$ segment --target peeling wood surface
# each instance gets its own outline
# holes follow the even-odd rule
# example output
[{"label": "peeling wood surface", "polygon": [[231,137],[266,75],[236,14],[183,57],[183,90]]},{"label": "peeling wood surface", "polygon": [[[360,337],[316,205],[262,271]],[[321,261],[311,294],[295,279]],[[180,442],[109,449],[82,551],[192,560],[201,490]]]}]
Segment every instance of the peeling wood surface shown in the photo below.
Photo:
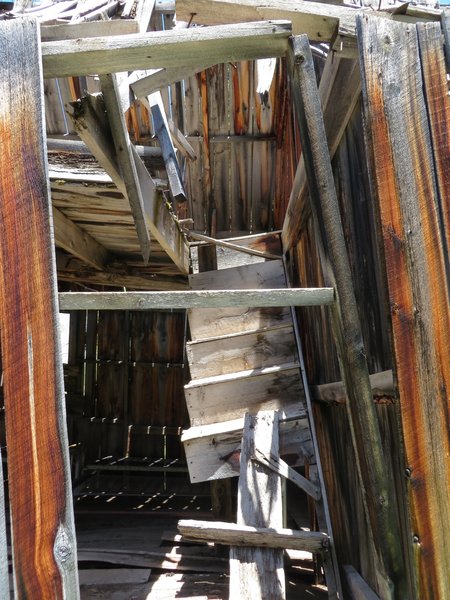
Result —
[{"label": "peeling wood surface", "polygon": [[[287,49],[287,39],[291,32],[290,22],[284,21],[275,21],[249,24],[211,27],[204,29],[190,29],[100,38],[92,38],[42,43],[42,53],[44,73],[45,78],[81,75],[88,75],[92,73],[103,74],[144,69],[175,67],[182,61],[187,66],[204,65],[205,54],[216,64],[231,61],[283,56]],[[149,43],[152,48],[151,55],[147,54]]]},{"label": "peeling wood surface", "polygon": [[[0,134],[3,162],[12,168],[1,170],[0,183],[1,206],[0,211],[0,252],[1,328],[8,455],[8,464],[16,598],[53,598],[73,600],[79,598],[76,562],[76,544],[73,517],[61,354],[59,336],[55,273],[43,121],[43,88],[38,31],[35,20],[0,21],[0,50],[2,58],[0,69]],[[24,104],[30,93],[36,96],[36,102]]]},{"label": "peeling wood surface", "polygon": [[[444,159],[448,160],[447,139],[438,132],[450,130],[448,99],[442,51],[434,28],[419,28],[407,27],[364,18],[359,21],[366,117],[369,130],[368,146],[376,166],[374,174],[387,274],[397,377],[408,468],[411,474],[410,489],[415,545],[414,552],[419,575],[419,597],[424,600],[449,596],[450,551],[449,546],[450,501],[447,491],[450,487],[448,432],[446,428],[449,403],[450,373],[448,350],[450,339],[448,280],[448,223],[449,191],[439,158],[436,165],[433,159],[432,144],[441,149]],[[423,79],[425,84],[429,113],[423,95]],[[382,80],[375,75],[380,68],[384,70]],[[433,72],[433,84],[428,80]]]}]

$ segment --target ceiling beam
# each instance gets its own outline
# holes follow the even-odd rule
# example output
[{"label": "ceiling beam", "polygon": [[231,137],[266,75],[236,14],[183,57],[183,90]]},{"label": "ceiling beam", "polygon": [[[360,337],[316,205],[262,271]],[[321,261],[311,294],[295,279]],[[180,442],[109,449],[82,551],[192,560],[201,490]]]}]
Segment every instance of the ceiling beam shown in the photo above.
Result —
[{"label": "ceiling beam", "polygon": [[110,256],[107,250],[90,235],[62,213],[58,208],[53,207],[53,216],[55,245],[80,259],[85,263],[93,267],[98,270],[103,270],[110,261]]},{"label": "ceiling beam", "polygon": [[274,21],[272,22],[247,23],[204,28],[194,28],[121,36],[81,39],[42,43],[42,54],[44,77],[48,78],[110,73],[148,69],[203,65],[206,55],[212,64],[283,56],[287,49],[287,40],[291,33],[291,24],[287,21]]}]

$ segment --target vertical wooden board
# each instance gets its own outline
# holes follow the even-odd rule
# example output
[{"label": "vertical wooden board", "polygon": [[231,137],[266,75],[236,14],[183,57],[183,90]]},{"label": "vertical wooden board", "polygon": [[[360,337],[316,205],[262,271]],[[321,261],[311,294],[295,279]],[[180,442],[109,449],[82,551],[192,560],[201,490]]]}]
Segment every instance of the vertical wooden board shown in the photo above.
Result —
[{"label": "vertical wooden board", "polygon": [[3,166],[0,176],[0,310],[7,434],[15,593],[16,598],[42,598],[75,599],[79,597],[76,559],[76,544],[73,519],[61,353],[59,337],[55,262],[52,236],[44,125],[43,88],[38,25],[34,20],[16,19],[0,22],[0,98],[0,143]]},{"label": "vertical wooden board", "polygon": [[126,321],[127,313],[123,311],[100,311],[99,315],[98,328],[98,355],[97,378],[97,409],[96,416],[110,418],[124,419],[124,388],[127,384],[125,376],[125,364],[129,359],[124,338],[127,334]]},{"label": "vertical wooden board", "polygon": [[8,548],[6,526],[6,518],[5,495],[3,468],[2,453],[0,447],[0,599],[9,600],[10,596],[9,576],[8,555]]},{"label": "vertical wooden board", "polygon": [[[361,16],[358,20],[358,29],[366,119],[369,130],[368,145],[376,168],[374,172],[387,274],[397,377],[407,460],[411,475],[410,493],[411,497],[416,559],[419,576],[419,596],[423,600],[450,596],[448,575],[450,568],[450,499],[447,492],[450,487],[448,457],[450,450],[447,430],[449,377],[448,352],[450,337],[448,290],[445,257],[448,252],[448,241],[443,238],[426,105],[424,95],[416,28]],[[446,94],[440,102],[449,102]]]},{"label": "vertical wooden board", "polygon": [[212,179],[212,191],[214,199],[214,205],[216,212],[216,231],[223,232],[230,230],[230,201],[229,197],[230,193],[229,161],[230,151],[230,142],[216,142],[211,145],[212,156],[211,157]]},{"label": "vertical wooden board", "polygon": [[95,414],[96,384],[97,364],[96,366],[97,350],[97,331],[98,315],[97,311],[88,311],[87,316],[86,330],[85,383],[85,387],[84,391],[85,397],[85,404],[84,415],[93,417]]},{"label": "vertical wooden board", "polygon": [[[282,503],[281,480],[279,475],[252,461],[256,449],[268,455],[279,456],[278,422],[277,413],[261,412],[253,418],[246,414],[242,441],[241,464],[238,493],[237,523],[257,527],[282,527]],[[279,549],[268,549],[248,547],[230,547],[230,598],[248,599],[255,598],[263,600],[281,600],[285,598],[285,584],[283,566],[283,551]]]}]

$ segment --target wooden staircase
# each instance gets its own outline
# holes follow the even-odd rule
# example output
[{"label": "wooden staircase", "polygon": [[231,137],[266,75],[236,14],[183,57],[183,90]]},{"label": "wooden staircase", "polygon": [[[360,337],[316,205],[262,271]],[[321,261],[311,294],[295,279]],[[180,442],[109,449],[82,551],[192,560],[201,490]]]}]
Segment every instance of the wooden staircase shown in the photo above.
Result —
[{"label": "wooden staircase", "polygon": [[[311,542],[318,532],[301,532],[303,542],[295,541],[295,548],[313,549],[320,554],[324,568],[329,598],[342,598],[326,498],[299,338],[291,308],[235,308],[189,309],[188,314],[192,342],[187,343],[187,354],[192,378],[185,391],[191,426],[182,436],[191,480],[197,482],[239,476],[237,535],[233,538],[216,538],[217,543],[229,544],[231,561],[230,598],[246,598],[245,585],[256,600],[255,589],[261,589],[261,598],[285,599],[282,549],[275,538],[287,534],[293,540],[298,532],[283,529],[282,515],[281,476],[292,481],[314,500],[321,533],[319,544]],[[222,270],[199,273],[190,277],[190,286],[196,290],[287,288],[287,282],[283,260],[270,260]],[[254,537],[243,543],[249,526],[260,528],[261,542],[255,543]],[[308,480],[295,469],[303,466],[310,475]],[[195,536],[196,525],[191,523],[190,534]],[[198,530],[205,531],[205,525],[199,523]]]}]

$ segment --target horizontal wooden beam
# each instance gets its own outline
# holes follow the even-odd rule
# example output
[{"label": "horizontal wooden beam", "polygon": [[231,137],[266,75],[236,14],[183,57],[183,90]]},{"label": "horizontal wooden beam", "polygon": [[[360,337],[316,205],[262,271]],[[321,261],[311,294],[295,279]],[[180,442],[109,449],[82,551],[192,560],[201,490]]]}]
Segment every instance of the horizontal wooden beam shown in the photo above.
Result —
[{"label": "horizontal wooden beam", "polygon": [[281,528],[273,528],[255,527],[225,522],[217,522],[190,520],[179,520],[178,529],[184,538],[193,540],[208,541],[226,545],[278,548],[316,552],[324,551],[329,545],[329,536],[322,532],[303,531]]},{"label": "horizontal wooden beam", "polygon": [[136,310],[201,308],[212,307],[265,307],[300,306],[312,306],[333,304],[334,298],[334,292],[332,288],[292,288],[288,289],[280,289],[212,290],[198,290],[167,292],[78,292],[60,293],[60,310]]},{"label": "horizontal wooden beam", "polygon": [[158,68],[178,67],[183,64],[190,67],[197,64],[204,65],[206,55],[211,61],[211,65],[225,62],[284,56],[287,50],[287,40],[291,33],[291,24],[287,21],[266,22],[155,32],[122,36],[92,38],[42,43],[42,53],[44,76],[48,78],[95,74],[100,74]]},{"label": "horizontal wooden beam", "polygon": [[42,25],[40,29],[42,41],[52,41],[73,39],[135,34],[139,32],[139,24],[133,19],[112,19],[108,20],[102,20],[87,22],[72,22],[53,25]]}]

